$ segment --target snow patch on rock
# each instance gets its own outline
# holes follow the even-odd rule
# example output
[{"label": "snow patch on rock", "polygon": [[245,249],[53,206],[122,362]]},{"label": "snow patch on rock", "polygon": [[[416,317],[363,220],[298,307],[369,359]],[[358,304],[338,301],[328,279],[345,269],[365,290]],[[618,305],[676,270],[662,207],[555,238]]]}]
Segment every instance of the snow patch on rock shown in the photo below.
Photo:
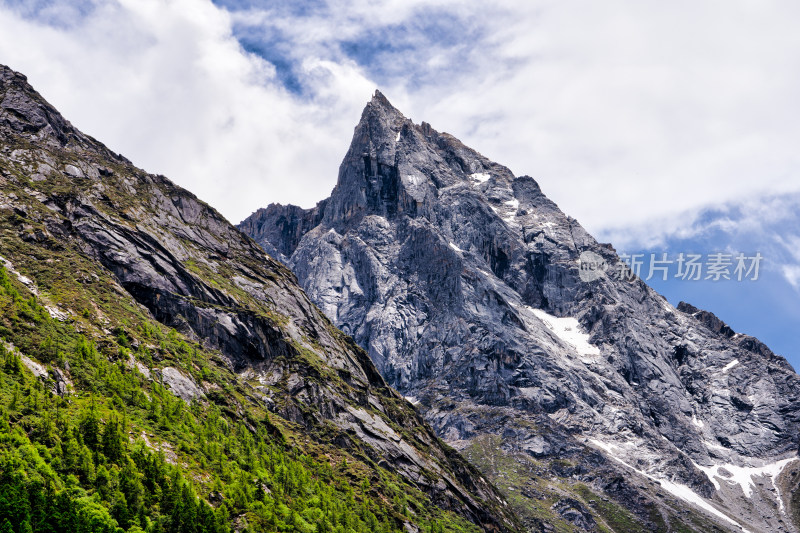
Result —
[{"label": "snow patch on rock", "polygon": [[484,183],[490,179],[490,175],[487,173],[474,173],[469,176],[472,180],[477,182],[480,183]]},{"label": "snow patch on rock", "polygon": [[796,460],[795,456],[756,467],[743,467],[730,464],[720,464],[707,467],[696,465],[698,469],[703,471],[719,491],[721,482],[731,485],[739,485],[746,497],[750,498],[757,482],[752,478],[768,477],[776,492],[779,507],[781,512],[785,512],[777,481],[778,477],[788,464]]},{"label": "snow patch on rock", "polygon": [[510,209],[506,206],[496,207],[490,204],[490,207],[496,215],[509,225],[515,225],[516,209]]},{"label": "snow patch on rock", "polygon": [[746,528],[717,509],[689,487],[685,485],[662,479],[657,479],[661,486],[663,488],[674,496],[696,506],[725,521],[733,525],[740,527],[744,533],[754,533]]},{"label": "snow patch on rock", "polygon": [[715,516],[731,524],[741,528],[744,533],[753,533],[731,518],[719,510],[689,487],[685,485],[667,480],[658,478],[651,475],[632,466],[614,454],[617,446],[594,439],[590,439],[589,442],[606,453],[612,459],[630,469],[646,477],[659,483],[662,488],[674,496],[680,499],[698,507]]},{"label": "snow patch on rock", "polygon": [[589,342],[589,335],[581,331],[580,325],[577,319],[573,317],[556,317],[540,309],[527,308],[538,318],[558,337],[566,343],[574,347],[581,356],[588,357],[595,357],[600,355],[600,351],[598,347],[593,345]]},{"label": "snow patch on rock", "polygon": [[723,367],[722,372],[726,373],[734,367],[739,364],[739,360],[735,359]]}]

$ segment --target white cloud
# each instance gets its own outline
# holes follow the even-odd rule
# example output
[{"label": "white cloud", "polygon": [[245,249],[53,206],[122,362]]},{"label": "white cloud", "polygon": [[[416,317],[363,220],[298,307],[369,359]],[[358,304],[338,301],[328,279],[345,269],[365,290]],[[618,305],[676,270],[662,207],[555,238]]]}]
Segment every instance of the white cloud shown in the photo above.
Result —
[{"label": "white cloud", "polygon": [[[614,2],[540,2],[531,7],[532,14],[503,19],[506,28],[499,28],[492,53],[485,60],[477,86],[465,86],[447,96],[443,87],[439,98],[414,100],[433,124],[467,132],[465,140],[520,173],[531,173],[553,199],[592,230],[613,226],[636,224],[754,195],[800,189],[800,160],[794,147],[800,135],[800,105],[792,96],[800,87],[800,77],[789,67],[800,59],[799,38],[791,23],[798,9],[788,4]],[[492,68],[492,62],[512,65],[510,72]],[[484,117],[474,121],[474,129],[465,126],[472,117]]]},{"label": "white cloud", "polygon": [[[55,27],[22,18],[9,8],[0,9],[0,60],[27,74],[34,85],[78,126],[151,171],[164,173],[197,193],[235,221],[274,200],[310,205],[328,195],[361,109],[377,83],[408,116],[454,134],[489,157],[539,181],[545,192],[592,231],[627,239],[648,238],[654,243],[668,235],[694,232],[701,208],[799,190],[800,86],[800,35],[795,28],[800,4],[779,1],[639,2],[628,0],[561,2],[554,1],[481,3],[459,1],[330,0],[325,8],[298,15],[266,10],[227,12],[204,0],[100,0],[92,13]],[[302,98],[283,90],[272,65],[243,51],[231,32],[234,26],[257,34],[275,30],[284,40],[308,95]],[[376,40],[391,46],[376,52],[378,66],[344,54],[343,43],[364,47]],[[452,35],[432,35],[427,25],[437,22],[454,26]]]},{"label": "white cloud", "polygon": [[784,276],[787,280],[796,290],[800,290],[800,266],[796,265],[784,265],[782,269]]},{"label": "white cloud", "polygon": [[9,9],[0,9],[0,59],[28,76],[30,82],[80,129],[94,136],[147,170],[167,175],[222,211],[234,222],[272,201],[292,202],[307,205],[323,197],[334,183],[339,160],[346,150],[355,120],[374,87],[361,76],[354,64],[335,64],[310,57],[302,66],[315,82],[315,97],[304,101],[284,90],[275,79],[274,68],[258,56],[245,53],[232,35],[230,15],[207,2],[196,0],[124,0],[102,2],[86,17],[63,27],[52,27],[21,18]]},{"label": "white cloud", "polygon": [[800,236],[797,229],[800,225],[800,193],[786,195],[761,196],[716,206],[712,209],[688,212],[682,217],[670,217],[655,219],[636,227],[622,227],[603,230],[599,235],[600,239],[613,242],[617,249],[631,251],[648,249],[711,253],[717,251],[723,251],[733,254],[744,253],[749,256],[758,252],[764,259],[762,270],[775,271],[800,292]]},{"label": "white cloud", "polygon": [[777,243],[781,246],[784,252],[783,256],[785,263],[781,265],[781,272],[790,285],[796,290],[800,292],[800,235],[788,233],[791,231],[796,231],[798,221],[795,217],[794,223],[789,226],[793,229],[786,231],[787,235],[778,235],[773,237]]},{"label": "white cloud", "polygon": [[655,216],[637,225],[623,225],[604,228],[595,235],[601,240],[612,242],[620,249],[654,248],[666,246],[668,242],[685,241],[718,232],[726,234],[732,241],[747,236],[752,240],[755,236],[782,249],[781,255],[792,257],[800,262],[800,240],[788,234],[788,230],[797,226],[800,221],[800,193],[774,195],[766,194],[749,197],[742,200],[713,204],[704,208],[671,213],[665,216]]}]

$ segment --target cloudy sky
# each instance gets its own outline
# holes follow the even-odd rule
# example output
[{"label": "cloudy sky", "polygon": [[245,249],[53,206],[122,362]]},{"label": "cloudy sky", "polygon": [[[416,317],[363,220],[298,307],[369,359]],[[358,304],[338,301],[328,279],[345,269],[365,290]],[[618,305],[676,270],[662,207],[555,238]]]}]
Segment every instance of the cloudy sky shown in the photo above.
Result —
[{"label": "cloudy sky", "polygon": [[800,3],[789,1],[526,0],[487,2],[455,0],[274,0],[0,0],[0,62],[26,74],[35,87],[76,125],[151,172],[163,173],[194,192],[235,223],[272,201],[310,206],[329,194],[360,112],[376,87],[409,117],[453,134],[492,159],[537,179],[546,193],[598,237],[629,253],[740,252],[765,255],[758,282],[652,282],[676,304],[681,298],[716,312],[736,329],[757,335],[798,366],[800,319],[800,95]]}]

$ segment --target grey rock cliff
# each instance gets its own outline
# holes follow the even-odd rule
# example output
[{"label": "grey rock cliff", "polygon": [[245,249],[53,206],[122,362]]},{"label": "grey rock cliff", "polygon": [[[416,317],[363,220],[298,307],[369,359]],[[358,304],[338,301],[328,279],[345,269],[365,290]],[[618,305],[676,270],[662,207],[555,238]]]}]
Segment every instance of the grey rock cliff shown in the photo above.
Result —
[{"label": "grey rock cliff", "polygon": [[[28,84],[25,77],[0,64],[0,204],[4,225],[3,256],[29,262],[37,246],[77,254],[91,261],[115,289],[120,305],[145,313],[205,345],[264,401],[264,406],[302,431],[306,441],[332,442],[363,458],[379,473],[381,469],[398,473],[428,496],[434,505],[453,511],[488,531],[515,531],[515,524],[494,488],[458,454],[440,442],[412,406],[386,384],[365,352],[332,325],[298,286],[295,276],[207,205],[163,176],[148,174],[73,127]],[[206,397],[198,384],[174,368],[166,367],[159,374],[168,389],[188,402]],[[290,218],[281,229],[298,237],[317,219],[300,214],[300,220]],[[75,283],[101,283],[100,278],[84,280],[78,279]],[[222,397],[223,405],[234,399]]]},{"label": "grey rock cliff", "polygon": [[[794,530],[777,489],[777,477],[760,474],[764,466],[796,457],[800,435],[800,379],[786,362],[754,338],[737,335],[714,316],[684,305],[676,309],[638,278],[627,276],[613,247],[598,242],[543,194],[534,178],[517,176],[427,124],[413,124],[378,92],[364,110],[331,196],[309,212],[275,204],[253,215],[239,226],[268,250],[278,251],[313,301],[340,328],[365,348],[387,382],[420,403],[427,419],[448,442],[465,450],[475,438],[488,433],[508,435],[505,446],[537,456],[558,456],[545,439],[531,440],[522,430],[529,424],[555,423],[576,445],[593,447],[624,472],[633,470],[659,480],[675,494],[689,489],[721,527],[750,523],[760,531]],[[589,251],[599,256],[612,268],[596,281],[586,282],[580,278],[580,254]],[[741,471],[748,483],[735,485],[723,476],[722,465]],[[497,418],[475,415],[485,408],[502,409],[508,415],[498,428]],[[565,504],[556,509],[578,521],[582,514]]]}]

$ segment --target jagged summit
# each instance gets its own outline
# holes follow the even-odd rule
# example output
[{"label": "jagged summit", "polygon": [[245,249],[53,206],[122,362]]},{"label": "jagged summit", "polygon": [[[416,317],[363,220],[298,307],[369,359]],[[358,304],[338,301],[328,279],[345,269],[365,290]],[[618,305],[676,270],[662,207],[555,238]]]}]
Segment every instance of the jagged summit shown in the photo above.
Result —
[{"label": "jagged summit", "polygon": [[724,322],[713,313],[698,308],[686,302],[680,301],[676,309],[692,316],[707,327],[713,332],[729,339],[748,351],[757,353],[764,357],[774,364],[782,366],[788,370],[794,370],[790,363],[783,357],[776,354],[762,342],[754,337],[744,334],[735,332],[729,325]]},{"label": "jagged summit", "polygon": [[[276,208],[255,215],[239,225],[268,250],[277,249],[314,302],[336,324],[363,346],[388,382],[416,401],[441,436],[462,450],[479,450],[490,436],[503,435],[490,449],[515,458],[569,458],[596,480],[617,465],[629,476],[643,475],[660,480],[663,489],[702,507],[723,529],[748,523],[760,531],[781,531],[791,518],[781,512],[790,502],[776,472],[795,462],[800,436],[800,380],[784,360],[758,345],[709,326],[701,316],[675,308],[638,278],[611,274],[624,271],[613,248],[598,242],[547,198],[533,178],[519,176],[426,124],[415,125],[376,95],[363,111],[330,198],[311,211]],[[646,501],[663,511],[664,496],[645,488],[641,487],[605,487],[623,501]],[[610,266],[610,274],[586,281],[580,271],[582,253],[590,253]],[[526,478],[516,491],[528,490],[535,478]],[[597,449],[608,462],[586,459]],[[741,473],[731,485],[725,472]],[[644,518],[641,504],[628,506]]]},{"label": "jagged summit", "polygon": [[[365,141],[369,139],[375,147],[385,143],[391,142],[406,123],[412,123],[399,110],[392,105],[386,96],[377,89],[372,98],[364,107],[359,123],[356,127],[351,149],[365,149],[369,152],[369,147],[357,144],[357,140]],[[361,135],[358,130],[362,130]]]},{"label": "jagged summit", "polygon": [[368,106],[381,107],[389,111],[393,111],[399,114],[401,113],[395,108],[384,94],[378,89],[376,89],[371,100],[368,104]]},{"label": "jagged summit", "polygon": [[355,129],[351,144],[340,167],[337,184],[328,201],[323,220],[326,225],[333,227],[355,223],[361,217],[371,213],[391,217],[401,213],[412,217],[429,214],[439,190],[459,184],[468,184],[492,177],[493,182],[508,184],[515,178],[509,170],[488,160],[450,135],[440,133],[425,123],[417,125],[392,106],[382,93],[378,91],[366,106]]}]

